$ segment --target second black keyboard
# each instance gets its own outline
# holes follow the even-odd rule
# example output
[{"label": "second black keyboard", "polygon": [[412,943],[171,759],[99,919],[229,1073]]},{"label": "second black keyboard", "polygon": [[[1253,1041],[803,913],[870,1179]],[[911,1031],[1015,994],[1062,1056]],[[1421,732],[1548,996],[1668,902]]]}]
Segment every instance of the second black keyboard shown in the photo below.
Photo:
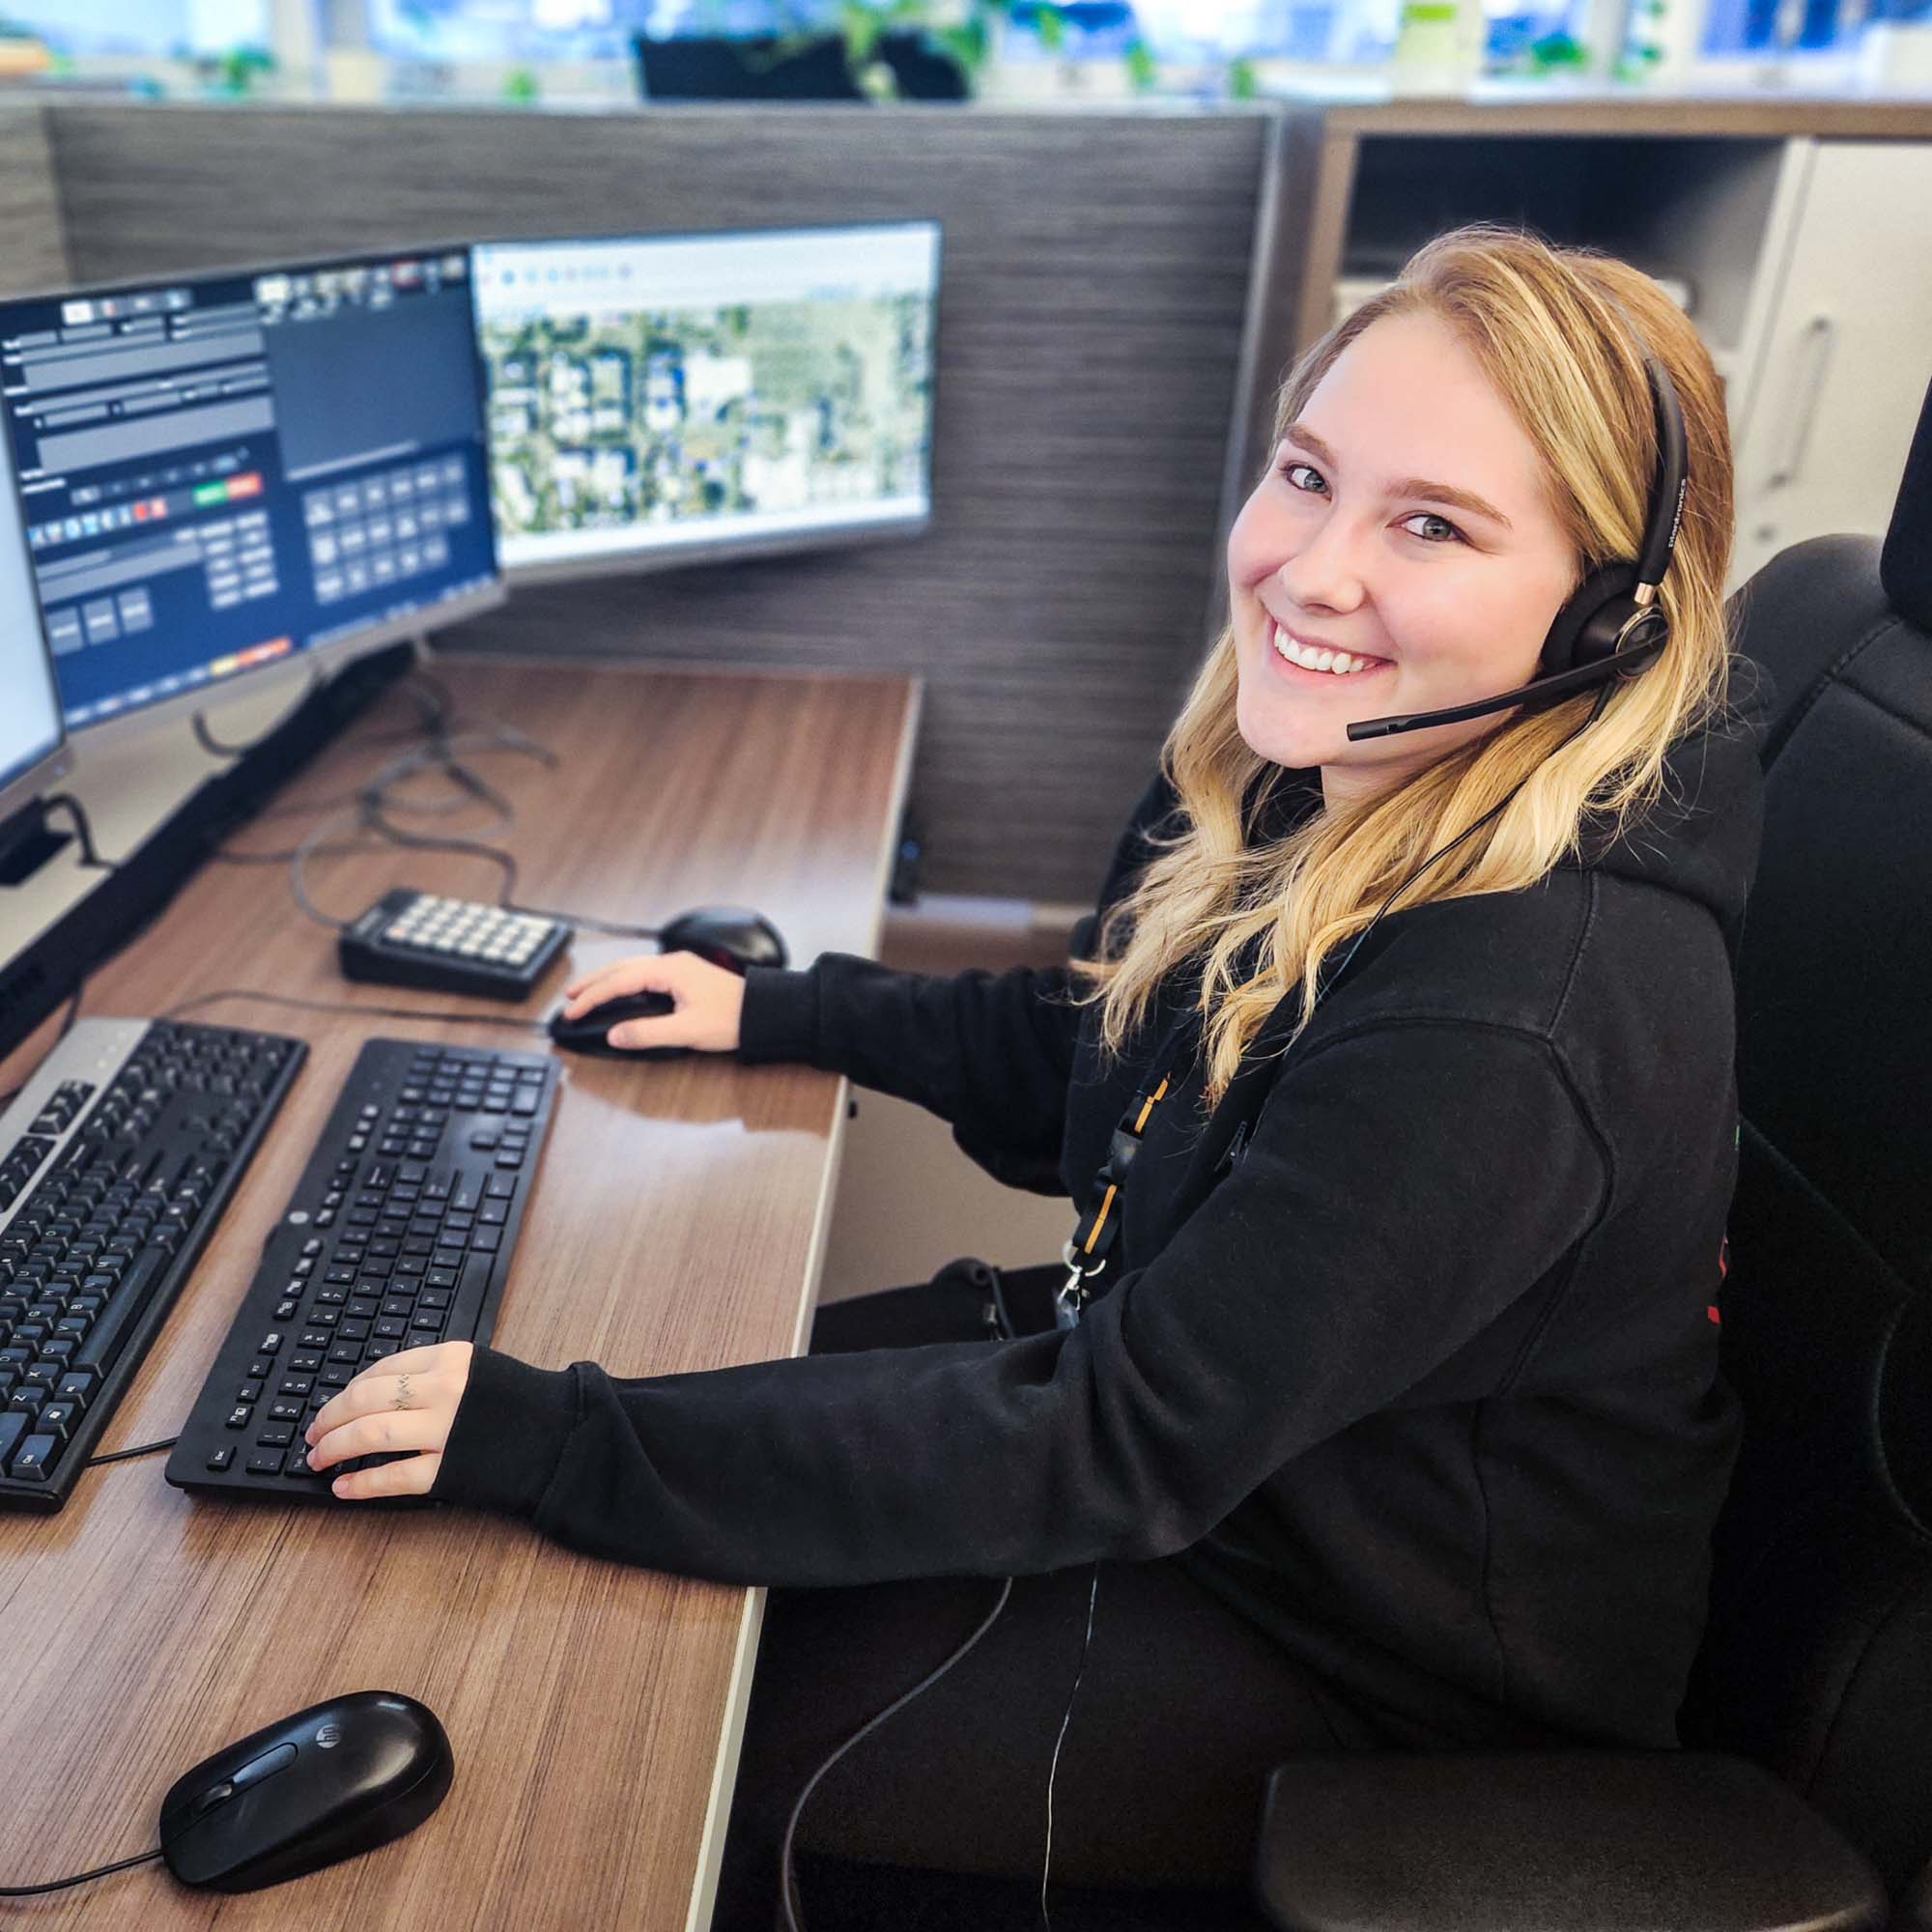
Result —
[{"label": "second black keyboard", "polygon": [[456,1339],[488,1341],[556,1093],[556,1063],[546,1056],[374,1038],[363,1045],[166,1465],[166,1481],[179,1488],[228,1494],[329,1497],[327,1481],[358,1461],[321,1474],[308,1469],[301,1436],[316,1411],[365,1366],[405,1349]]}]

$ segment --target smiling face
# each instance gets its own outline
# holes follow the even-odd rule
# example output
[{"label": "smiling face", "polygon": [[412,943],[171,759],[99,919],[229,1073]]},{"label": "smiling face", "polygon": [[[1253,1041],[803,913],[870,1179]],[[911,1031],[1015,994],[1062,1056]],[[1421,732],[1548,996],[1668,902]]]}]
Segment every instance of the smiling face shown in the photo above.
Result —
[{"label": "smiling face", "polygon": [[1258,755],[1290,768],[1320,768],[1328,805],[1378,792],[1508,719],[1511,713],[1351,745],[1344,730],[1349,722],[1454,705],[1507,690],[1533,677],[1546,633],[1579,575],[1574,547],[1555,514],[1541,456],[1457,334],[1430,314],[1381,317],[1346,349],[1315,388],[1229,534],[1228,566],[1238,676],[1237,725]]}]

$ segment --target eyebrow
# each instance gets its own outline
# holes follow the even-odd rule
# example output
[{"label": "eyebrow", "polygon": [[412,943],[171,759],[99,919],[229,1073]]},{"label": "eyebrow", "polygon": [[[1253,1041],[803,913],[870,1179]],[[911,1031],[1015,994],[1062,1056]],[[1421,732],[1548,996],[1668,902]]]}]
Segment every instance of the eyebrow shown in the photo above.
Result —
[{"label": "eyebrow", "polygon": [[[1513,527],[1509,519],[1483,497],[1453,485],[1420,478],[1397,478],[1387,487],[1389,496],[1439,502],[1491,520],[1506,530]],[[1334,451],[1324,440],[1298,422],[1287,425],[1281,438],[1303,448],[1333,469],[1342,467]]]}]

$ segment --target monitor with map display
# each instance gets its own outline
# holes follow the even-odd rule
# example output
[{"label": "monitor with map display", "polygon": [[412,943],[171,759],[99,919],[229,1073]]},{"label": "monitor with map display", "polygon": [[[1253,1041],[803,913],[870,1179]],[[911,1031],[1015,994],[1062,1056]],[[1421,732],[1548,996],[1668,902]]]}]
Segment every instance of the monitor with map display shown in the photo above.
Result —
[{"label": "monitor with map display", "polygon": [[933,341],[940,230],[930,221],[849,227],[478,244],[474,252],[477,325],[488,382],[493,503],[504,569],[525,578],[621,570],[913,533],[929,522]]}]

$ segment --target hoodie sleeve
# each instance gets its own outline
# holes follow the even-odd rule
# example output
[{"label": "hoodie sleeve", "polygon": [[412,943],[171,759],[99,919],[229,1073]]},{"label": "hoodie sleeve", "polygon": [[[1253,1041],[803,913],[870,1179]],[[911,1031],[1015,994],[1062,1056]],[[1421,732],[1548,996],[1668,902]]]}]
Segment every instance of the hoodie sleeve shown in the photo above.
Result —
[{"label": "hoodie sleeve", "polygon": [[[997,1178],[1012,1185],[1057,1194],[1066,1094],[1081,1016],[1068,968],[971,971],[949,977],[895,971],[852,955],[829,952],[802,971],[753,968],[748,974],[738,1058],[749,1063],[791,1061],[844,1074],[861,1086],[912,1101],[951,1123],[961,1149]],[[1127,891],[1151,851],[1146,836],[1174,807],[1173,791],[1158,777],[1144,793],[1113,856],[1096,910],[1074,930],[1072,952],[1077,956],[1093,946],[1101,913]]]},{"label": "hoodie sleeve", "polygon": [[526,1516],[554,1540],[607,1557],[739,1583],[828,1585],[943,1574],[1028,1575],[1099,1557],[1148,1559],[1192,1545],[1279,1466],[1398,1399],[1540,1283],[1554,1285],[1607,1197],[1607,1163],[1548,1044],[1529,1035],[1442,1023],[1381,1027],[1334,1041],[1281,1077],[1246,1155],[1148,1267],[1122,1279],[1075,1330],[1023,1339],[822,1355],[668,1377],[620,1380],[585,1361],[550,1373],[479,1350],[434,1490],[440,1497]]}]

